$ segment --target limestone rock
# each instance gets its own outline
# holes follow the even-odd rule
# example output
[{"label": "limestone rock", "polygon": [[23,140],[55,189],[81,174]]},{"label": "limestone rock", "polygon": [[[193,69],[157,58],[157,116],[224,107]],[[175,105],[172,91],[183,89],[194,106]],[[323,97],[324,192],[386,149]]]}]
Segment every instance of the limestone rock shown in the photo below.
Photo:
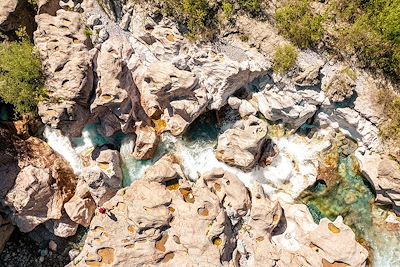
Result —
[{"label": "limestone rock", "polygon": [[130,187],[122,189],[109,201],[103,205],[107,210],[106,214],[97,213],[92,221],[89,232],[82,251],[68,266],[104,265],[113,266],[153,266],[161,264],[167,266],[189,266],[193,265],[210,266],[222,266],[226,264],[233,249],[233,244],[231,227],[223,208],[220,204],[219,199],[204,183],[202,179],[197,183],[193,185],[185,178],[174,156],[166,155],[146,172],[143,178],[134,182]]},{"label": "limestone rock", "polygon": [[317,65],[310,66],[305,69],[297,76],[294,79],[295,84],[299,86],[314,86],[319,84],[320,80],[318,79],[322,65],[320,64],[315,64]]},{"label": "limestone rock", "polygon": [[157,133],[154,128],[149,126],[144,126],[146,127],[138,127],[136,131],[135,130],[136,135],[136,139],[135,146],[133,153],[133,155],[136,159],[141,160],[147,160],[152,158],[157,149],[160,139],[159,135]]},{"label": "limestone rock", "polygon": [[275,121],[282,121],[291,125],[294,130],[298,128],[314,115],[317,109],[316,105],[320,104],[324,101],[324,96],[322,96],[318,93],[311,90],[300,92],[289,90],[283,91],[275,87],[274,88],[257,93],[253,95],[253,98],[257,104],[259,110],[268,120]]},{"label": "limestone rock", "polygon": [[210,190],[213,190],[219,199],[226,211],[228,216],[234,221],[238,218],[242,217],[247,214],[248,210],[250,209],[251,203],[247,190],[243,183],[235,176],[229,173],[225,173],[223,169],[214,169],[212,172],[204,174],[202,178]]},{"label": "limestone rock", "polygon": [[14,185],[15,180],[21,168],[18,165],[18,154],[16,149],[14,145],[14,141],[15,139],[13,135],[10,131],[6,129],[0,128],[0,151],[3,151],[0,154],[0,177],[3,177],[0,180],[0,200],[4,199],[7,193]]},{"label": "limestone rock", "polygon": [[62,215],[63,204],[71,198],[74,192],[76,184],[76,178],[71,168],[60,156],[56,155],[46,143],[35,137],[31,137],[26,140],[15,140],[15,147],[18,157],[18,165],[21,170],[16,178],[14,186],[8,191],[3,204],[9,207],[12,213],[12,219],[22,232],[26,232],[30,231],[38,225],[50,219],[60,219]]},{"label": "limestone rock", "polygon": [[338,69],[334,74],[324,80],[322,84],[322,89],[330,99],[334,102],[341,102],[349,98],[353,95],[353,91],[356,84],[355,82],[356,78],[354,71],[347,67],[343,67]]},{"label": "limestone rock", "polygon": [[75,194],[68,202],[64,204],[65,211],[71,220],[86,227],[88,227],[96,209],[96,205],[90,194],[89,189],[83,180],[79,180],[75,193]]},{"label": "limestone rock", "polygon": [[[379,130],[377,126],[373,124],[356,111],[348,107],[344,108],[339,108],[335,109],[333,113],[327,119],[332,126],[332,122],[336,122],[340,128],[344,129],[346,133],[350,134],[350,137],[357,141],[365,147],[371,151],[378,152],[382,150],[381,143],[379,136]],[[318,116],[323,119],[324,115],[321,112]]]},{"label": "limestone rock", "polygon": [[362,173],[369,181],[374,189],[377,197],[375,201],[379,204],[387,205],[391,205],[394,210],[397,214],[400,214],[400,204],[399,200],[400,194],[400,167],[398,163],[391,159],[385,156],[382,156],[376,153],[370,153],[366,152],[365,155],[357,154],[355,155],[360,163],[360,168]]},{"label": "limestone rock", "polygon": [[128,67],[128,63],[133,52],[131,46],[125,37],[124,35],[119,36],[113,36],[101,45],[101,48],[98,54],[96,63],[97,82],[95,99],[90,107],[92,113],[96,113],[102,125],[103,131],[106,136],[112,136],[116,131],[121,130],[125,133],[133,131],[133,123],[132,119],[138,119],[140,116],[138,109],[140,109],[139,96],[137,89],[133,81],[132,73]]},{"label": "limestone rock", "polygon": [[[314,223],[310,213],[305,205],[296,204],[298,205],[287,205],[283,207],[285,211],[285,229],[279,229],[276,234],[272,236],[272,239],[280,251],[278,266],[325,266],[323,262],[333,264],[344,263],[350,266],[366,266],[368,251],[355,240],[355,236],[351,229],[343,223],[340,215],[333,223],[326,219],[322,219],[318,225]],[[346,243],[346,246],[341,245]]]},{"label": "limestone rock", "polygon": [[10,14],[15,11],[16,8],[18,3],[18,0],[5,0],[0,2],[0,27],[4,25],[1,25],[6,21]]},{"label": "limestone rock", "polygon": [[[322,218],[318,226],[310,235],[310,239],[313,245],[319,248],[318,253],[329,262],[332,263],[338,262],[347,264],[350,266],[365,266],[368,253],[366,249],[355,240],[355,235],[349,227],[343,223],[343,219],[339,216],[334,222],[330,222],[330,219]],[[346,243],[346,246],[341,245]]]},{"label": "limestone rock", "polygon": [[36,16],[36,20],[38,27],[34,35],[35,44],[39,51],[43,66],[45,76],[47,77],[46,84],[46,88],[48,89],[49,99],[39,104],[39,114],[45,124],[50,125],[54,128],[59,128],[65,133],[74,136],[79,135],[89,115],[89,110],[88,103],[90,98],[93,85],[92,54],[89,53],[88,40],[85,34],[85,28],[80,14],[72,11],[66,11],[61,9],[56,12],[56,16],[52,16],[44,13]]},{"label": "limestone rock", "polygon": [[282,215],[282,210],[279,203],[270,201],[265,195],[263,189],[260,184],[255,183],[251,190],[251,207],[250,216],[247,217],[243,226],[244,231],[239,232],[236,252],[237,266],[256,266],[261,263],[264,266],[275,266],[275,262],[280,259],[277,257],[279,256],[278,252],[274,245],[270,241],[272,232],[277,225]]},{"label": "limestone rock", "polygon": [[46,221],[45,225],[48,230],[52,233],[57,236],[66,238],[67,237],[75,235],[78,228],[78,224],[70,219],[67,214],[63,213],[61,218],[54,220],[52,220]]},{"label": "limestone rock", "polygon": [[122,173],[119,153],[118,151],[102,148],[94,151],[92,155],[93,161],[91,166],[84,169],[83,177],[89,188],[89,191],[93,199],[98,206],[100,206],[114,196],[117,191],[121,188],[122,177]]},{"label": "limestone rock", "polygon": [[267,134],[267,123],[251,115],[248,119],[240,121],[234,125],[234,129],[229,129],[219,136],[216,154],[217,159],[226,163],[246,170],[252,168],[257,162],[261,154],[261,149],[265,142],[265,138]]},{"label": "limestone rock", "polygon": [[156,120],[160,119],[166,122],[165,130],[170,130],[172,134],[177,135],[183,132],[192,121],[205,110],[207,102],[206,92],[205,88],[201,87],[198,79],[193,73],[178,69],[168,62],[158,62],[149,65],[147,69],[139,70],[135,80],[141,95],[141,104],[149,117]]}]

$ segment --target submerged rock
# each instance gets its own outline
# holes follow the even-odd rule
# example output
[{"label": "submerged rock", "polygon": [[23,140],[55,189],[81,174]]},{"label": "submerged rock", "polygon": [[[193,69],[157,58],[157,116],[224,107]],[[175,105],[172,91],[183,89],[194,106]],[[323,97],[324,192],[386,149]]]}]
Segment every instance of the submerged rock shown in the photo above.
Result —
[{"label": "submerged rock", "polygon": [[225,162],[229,165],[238,167],[247,170],[252,168],[258,161],[261,155],[263,146],[266,140],[268,130],[266,122],[252,116],[247,119],[240,121],[234,125],[234,129],[229,129],[219,136],[218,140],[218,144],[216,152],[216,158],[221,161]]}]

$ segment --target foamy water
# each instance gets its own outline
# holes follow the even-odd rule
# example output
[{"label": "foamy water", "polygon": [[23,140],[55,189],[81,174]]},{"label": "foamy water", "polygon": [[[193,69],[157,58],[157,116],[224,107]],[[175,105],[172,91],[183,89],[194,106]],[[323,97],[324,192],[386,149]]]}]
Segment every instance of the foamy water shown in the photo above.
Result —
[{"label": "foamy water", "polygon": [[246,172],[218,161],[215,156],[215,151],[216,141],[186,141],[181,138],[174,137],[169,134],[164,134],[156,155],[153,159],[145,161],[140,161],[136,160],[130,155],[133,148],[133,142],[128,140],[123,141],[121,148],[121,156],[123,160],[125,169],[125,184],[127,185],[141,177],[147,168],[164,155],[168,153],[174,153],[180,160],[182,168],[187,177],[193,181],[199,178],[203,174],[216,168],[221,168],[234,174],[249,188],[255,180],[262,184],[267,194],[273,199],[278,198],[291,203],[304,189],[315,182],[317,171],[317,156],[320,151],[330,144],[322,141],[320,142],[307,143],[303,137],[296,135],[289,137],[282,137],[275,140],[279,150],[279,154],[272,164],[266,167],[256,167],[250,171]]}]

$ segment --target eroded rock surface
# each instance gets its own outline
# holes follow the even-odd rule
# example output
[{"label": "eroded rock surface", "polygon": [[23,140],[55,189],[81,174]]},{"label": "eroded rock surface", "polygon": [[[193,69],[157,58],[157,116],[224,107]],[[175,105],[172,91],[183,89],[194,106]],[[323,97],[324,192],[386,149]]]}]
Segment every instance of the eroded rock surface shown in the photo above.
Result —
[{"label": "eroded rock surface", "polygon": [[[279,202],[268,200],[260,184],[255,183],[250,193],[237,177],[220,169],[216,169],[200,178],[194,184],[186,179],[176,158],[172,155],[166,155],[147,170],[143,177],[120,191],[104,205],[106,209],[105,215],[97,212],[91,223],[89,232],[82,251],[68,266],[198,266],[325,266],[324,261],[330,263],[343,262],[352,266],[364,266],[368,255],[367,251],[355,241],[354,233],[338,219],[332,223],[322,219],[320,226],[313,222],[310,214],[305,205],[288,205],[283,212]],[[346,242],[346,246],[341,245]]]},{"label": "eroded rock surface", "polygon": [[376,200],[378,204],[391,205],[396,213],[400,215],[400,165],[395,161],[386,156],[382,156],[376,153],[366,153],[365,155],[357,154],[357,157],[360,163],[360,167],[362,172],[370,182],[373,187],[377,197]]},{"label": "eroded rock surface", "polygon": [[42,62],[45,75],[47,77],[46,86],[50,98],[39,105],[39,113],[44,123],[56,128],[60,128],[63,132],[73,136],[79,135],[89,116],[89,108],[88,104],[93,86],[93,72],[92,61],[93,55],[89,53],[88,38],[85,34],[85,27],[80,13],[60,9],[56,13],[56,17],[45,13],[36,16],[36,21],[38,25],[38,29],[35,33],[35,44],[39,51]]},{"label": "eroded rock surface", "polygon": [[268,130],[266,122],[252,116],[247,119],[240,121],[231,129],[229,129],[219,136],[218,140],[218,144],[216,152],[216,158],[230,165],[245,169],[251,169],[258,161],[261,155],[263,146],[266,140]]},{"label": "eroded rock surface", "polygon": [[74,193],[76,182],[76,177],[68,164],[58,155],[43,141],[35,137],[31,137],[26,140],[22,140],[15,136],[10,135],[14,148],[15,155],[18,168],[18,172],[12,172],[5,170],[5,175],[0,175],[8,180],[2,184],[2,203],[10,209],[12,221],[18,226],[21,231],[26,232],[30,231],[40,224],[52,219],[56,220],[61,218],[64,203],[68,201]]}]

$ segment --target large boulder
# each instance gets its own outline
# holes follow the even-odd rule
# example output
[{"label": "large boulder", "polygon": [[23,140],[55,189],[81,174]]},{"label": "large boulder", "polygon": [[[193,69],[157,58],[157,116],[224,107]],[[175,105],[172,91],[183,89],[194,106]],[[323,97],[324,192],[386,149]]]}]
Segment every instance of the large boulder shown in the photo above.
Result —
[{"label": "large boulder", "polygon": [[207,102],[206,90],[199,84],[199,80],[194,73],[187,71],[178,69],[169,62],[159,62],[150,64],[147,68],[138,71],[135,80],[140,92],[141,100],[141,104],[149,117],[156,120],[160,119],[166,122],[165,130],[169,130],[175,135],[182,133],[191,122],[205,110]]},{"label": "large boulder", "polygon": [[[318,225],[314,222],[312,217],[306,206],[301,204],[284,205],[285,220],[281,221],[282,225],[277,227],[277,232],[272,236],[272,240],[279,251],[278,260],[278,266],[307,266],[312,267],[317,266],[321,267],[339,264],[346,264],[346,266],[356,266],[360,267],[367,266],[368,251],[356,241],[355,235],[349,227],[343,223],[343,219],[339,216],[333,223],[325,218],[320,221]],[[346,243],[346,246],[341,245]]]},{"label": "large boulder", "polygon": [[108,149],[104,147],[94,150],[92,153],[92,159],[88,167],[84,169],[83,174],[83,178],[93,199],[98,206],[100,206],[114,196],[117,191],[121,188],[122,180],[122,172],[119,152],[115,150]]},{"label": "large boulder", "polygon": [[31,137],[26,140],[21,140],[14,136],[14,145],[17,153],[18,167],[21,169],[17,175],[14,184],[8,191],[2,201],[10,210],[12,220],[19,228],[23,232],[29,232],[38,225],[52,219],[59,220],[62,216],[63,205],[73,196],[76,185],[76,178],[70,166],[43,141],[35,137]]},{"label": "large boulder", "polygon": [[390,205],[394,210],[397,214],[400,214],[400,165],[395,161],[386,156],[382,156],[376,153],[370,153],[366,152],[363,156],[361,153],[356,154],[357,158],[360,163],[360,169],[364,176],[368,179],[372,186],[376,194],[376,203],[384,205]]},{"label": "large boulder", "polygon": [[248,119],[236,123],[232,129],[229,129],[219,136],[218,140],[218,144],[216,152],[216,158],[230,165],[247,170],[252,168],[258,161],[261,155],[261,151],[266,140],[267,132],[267,123],[251,115]]},{"label": "large boulder", "polygon": [[95,98],[90,107],[92,113],[96,113],[101,123],[104,135],[109,137],[121,129],[124,133],[133,132],[134,128],[134,120],[146,120],[145,114],[140,105],[140,96],[133,79],[129,64],[135,65],[132,48],[125,35],[113,36],[103,43],[97,56],[95,63],[95,68],[97,76],[97,81]]},{"label": "large boulder", "polygon": [[93,53],[88,52],[90,48],[88,38],[85,34],[85,27],[80,13],[60,9],[56,13],[56,17],[45,13],[36,16],[36,21],[38,26],[34,36],[35,44],[38,49],[42,62],[44,73],[47,78],[46,83],[46,87],[48,91],[49,99],[40,103],[38,107],[41,118],[44,123],[54,128],[59,128],[65,133],[69,135],[75,136],[79,135],[89,116],[89,100],[92,94],[93,82],[93,70],[92,63]]},{"label": "large boulder", "polygon": [[334,102],[341,102],[345,100],[350,98],[353,94],[354,89],[356,85],[355,80],[356,82],[356,76],[355,72],[348,67],[341,67],[331,75],[322,80],[322,89],[329,98],[331,100]]},{"label": "large boulder", "polygon": [[132,155],[135,159],[140,160],[146,160],[151,159],[154,155],[157,149],[158,145],[160,141],[160,137],[159,135],[153,127],[147,126],[138,126],[135,132],[136,134],[136,138],[134,150]]}]

